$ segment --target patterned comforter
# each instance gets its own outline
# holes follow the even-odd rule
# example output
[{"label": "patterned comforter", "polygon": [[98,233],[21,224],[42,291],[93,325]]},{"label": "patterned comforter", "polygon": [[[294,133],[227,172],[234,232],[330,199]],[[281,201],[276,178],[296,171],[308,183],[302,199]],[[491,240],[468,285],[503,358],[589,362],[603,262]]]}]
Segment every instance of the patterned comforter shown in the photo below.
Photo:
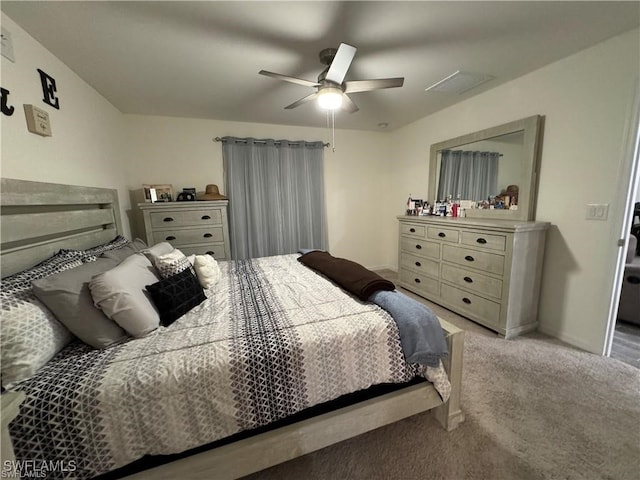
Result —
[{"label": "patterned comforter", "polygon": [[357,301],[321,276],[297,262],[297,254],[242,261],[221,262],[222,280],[207,292],[208,299],[172,325],[146,337],[102,351],[78,343],[68,347],[30,379],[18,386],[28,396],[10,430],[17,458],[38,468],[38,462],[56,462],[46,478],[87,478],[121,467],[143,456],[176,453],[278,420],[317,404],[378,384],[406,382],[420,373],[430,378],[444,397],[448,384],[443,368],[431,369],[405,363],[396,326],[390,315],[374,304]]}]

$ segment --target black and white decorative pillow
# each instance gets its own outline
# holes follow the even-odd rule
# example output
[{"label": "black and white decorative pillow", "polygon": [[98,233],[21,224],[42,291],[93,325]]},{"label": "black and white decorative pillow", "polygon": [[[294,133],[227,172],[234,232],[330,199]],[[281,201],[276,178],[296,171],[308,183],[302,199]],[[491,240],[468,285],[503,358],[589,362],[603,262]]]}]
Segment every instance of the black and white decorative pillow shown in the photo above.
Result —
[{"label": "black and white decorative pillow", "polygon": [[187,257],[178,249],[174,249],[172,252],[155,257],[155,267],[162,278],[168,278],[188,269],[192,271],[192,266]]},{"label": "black and white decorative pillow", "polygon": [[0,295],[2,304],[0,338],[0,357],[2,384],[6,385],[24,380],[31,376],[74,338],[67,328],[58,321],[50,310],[36,298],[33,292],[31,282],[65,270],[81,266],[83,263],[80,255],[76,252],[66,252],[59,253],[33,267],[3,279],[1,284]]},{"label": "black and white decorative pillow", "polygon": [[154,284],[146,286],[146,290],[150,293],[152,299],[160,315],[160,322],[164,327],[169,325],[205,300],[206,298],[198,280],[190,267],[178,273]]},{"label": "black and white decorative pillow", "polygon": [[62,254],[69,254],[81,256],[84,262],[89,262],[94,261],[102,254],[109,251],[121,248],[131,243],[128,239],[118,234],[114,239],[106,243],[84,250],[69,250],[63,249],[59,252]]}]

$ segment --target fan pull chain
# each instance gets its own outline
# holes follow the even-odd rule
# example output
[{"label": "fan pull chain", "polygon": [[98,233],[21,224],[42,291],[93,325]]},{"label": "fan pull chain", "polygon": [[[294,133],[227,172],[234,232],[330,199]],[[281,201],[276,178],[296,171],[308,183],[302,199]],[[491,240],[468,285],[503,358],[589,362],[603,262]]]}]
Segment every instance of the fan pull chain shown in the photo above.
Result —
[{"label": "fan pull chain", "polygon": [[332,130],[332,152],[335,152],[335,110],[331,110]]}]

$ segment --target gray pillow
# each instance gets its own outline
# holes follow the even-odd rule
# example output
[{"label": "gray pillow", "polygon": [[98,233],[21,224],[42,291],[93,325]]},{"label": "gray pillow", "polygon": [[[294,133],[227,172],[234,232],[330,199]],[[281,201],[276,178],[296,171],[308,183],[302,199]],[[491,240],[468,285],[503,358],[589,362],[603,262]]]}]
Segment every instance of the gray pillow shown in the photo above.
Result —
[{"label": "gray pillow", "polygon": [[141,252],[128,257],[118,265],[110,270],[93,277],[89,284],[89,288],[95,305],[99,307],[105,314],[131,335],[136,338],[144,336],[158,327],[160,322],[159,315],[145,289],[146,285],[155,283],[160,280],[151,262]]},{"label": "gray pillow", "polygon": [[51,310],[59,321],[65,325],[76,337],[94,348],[105,348],[126,340],[127,334],[112,320],[106,317],[102,311],[94,306],[88,285],[93,276],[104,272],[116,266],[119,262],[112,259],[100,258],[95,261],[87,263],[73,269],[61,272],[32,282],[33,291],[37,298]]},{"label": "gray pillow", "polygon": [[133,242],[127,244],[119,248],[114,249],[104,252],[100,257],[108,258],[116,260],[120,263],[128,257],[134,254],[143,250],[147,249],[147,245],[141,240],[136,238]]}]

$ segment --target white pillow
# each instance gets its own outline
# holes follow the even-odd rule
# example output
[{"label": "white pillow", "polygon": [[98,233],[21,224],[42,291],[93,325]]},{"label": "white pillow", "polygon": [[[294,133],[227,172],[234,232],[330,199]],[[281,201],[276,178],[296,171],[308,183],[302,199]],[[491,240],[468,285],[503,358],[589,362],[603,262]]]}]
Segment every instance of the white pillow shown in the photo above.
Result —
[{"label": "white pillow", "polygon": [[217,262],[213,256],[209,255],[196,255],[195,259],[194,266],[199,282],[204,289],[207,289],[216,284],[221,279],[221,271]]},{"label": "white pillow", "polygon": [[113,320],[132,336],[137,338],[145,335],[156,329],[160,323],[160,317],[145,287],[160,280],[151,262],[143,254],[139,253],[130,256],[117,266],[112,269],[93,277],[89,284],[89,288],[95,305],[103,311],[107,317]]}]

